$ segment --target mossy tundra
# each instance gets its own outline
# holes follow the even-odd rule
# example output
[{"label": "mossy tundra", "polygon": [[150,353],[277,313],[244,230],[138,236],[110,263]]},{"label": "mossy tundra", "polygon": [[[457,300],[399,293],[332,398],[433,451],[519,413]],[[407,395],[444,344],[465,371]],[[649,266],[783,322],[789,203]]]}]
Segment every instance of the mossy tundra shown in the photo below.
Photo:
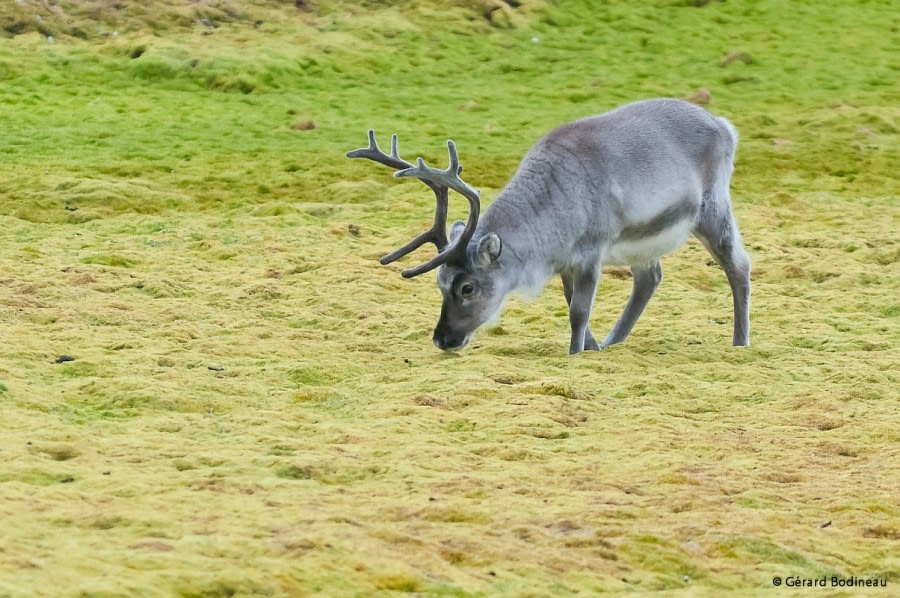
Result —
[{"label": "mossy tundra", "polygon": [[[343,2],[45,2],[22,0],[0,7],[0,355],[0,596],[313,595],[556,596],[663,590],[666,595],[773,595],[773,576],[881,578],[900,589],[900,396],[900,240],[897,10],[890,0],[574,2],[450,0]],[[429,341],[441,297],[431,278],[401,280],[402,263],[382,268],[376,259],[428,226],[433,196],[417,182],[396,181],[382,167],[343,158],[373,127],[384,140],[397,131],[402,154],[443,164],[447,137],[456,140],[468,179],[490,202],[534,140],[558,124],[644,97],[695,97],[736,124],[742,136],[733,188],[735,210],[754,263],[752,348],[731,348],[731,301],[724,275],[696,241],[663,261],[666,279],[626,344],[567,357],[568,320],[558,279],[535,302],[512,301],[501,321],[462,354],[442,354]],[[611,326],[630,291],[629,273],[612,268],[601,283],[591,326],[601,335]]]}]

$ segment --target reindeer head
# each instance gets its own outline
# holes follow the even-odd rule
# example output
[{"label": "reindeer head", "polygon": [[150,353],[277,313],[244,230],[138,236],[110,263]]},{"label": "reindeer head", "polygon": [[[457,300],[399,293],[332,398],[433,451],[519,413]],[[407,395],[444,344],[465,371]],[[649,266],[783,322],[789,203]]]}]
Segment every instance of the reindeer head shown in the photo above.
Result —
[{"label": "reindeer head", "polygon": [[[438,284],[443,296],[441,314],[433,336],[434,345],[443,350],[457,350],[467,346],[477,328],[493,319],[498,315],[509,290],[502,279],[492,275],[501,267],[499,260],[503,245],[497,235],[490,233],[471,243],[477,227],[480,210],[480,194],[459,177],[462,168],[459,164],[456,148],[452,140],[447,141],[450,164],[446,170],[429,168],[420,157],[415,167],[398,156],[397,135],[392,136],[390,156],[378,149],[373,130],[369,130],[369,147],[348,152],[347,157],[369,159],[396,169],[394,177],[416,177],[433,190],[437,205],[434,222],[431,228],[400,248],[381,258],[380,262],[385,266],[428,242],[434,243],[440,253],[424,264],[402,271],[402,277],[410,278],[438,268]],[[449,240],[446,233],[449,189],[456,191],[468,200],[470,209],[467,222],[458,221],[452,226]]]}]

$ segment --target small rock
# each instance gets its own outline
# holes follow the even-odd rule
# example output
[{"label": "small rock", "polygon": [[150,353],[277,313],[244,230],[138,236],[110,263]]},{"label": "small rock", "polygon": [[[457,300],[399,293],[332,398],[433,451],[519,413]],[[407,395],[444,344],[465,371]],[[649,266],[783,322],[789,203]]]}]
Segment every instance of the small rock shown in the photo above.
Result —
[{"label": "small rock", "polygon": [[697,542],[693,540],[689,540],[681,544],[681,548],[686,552],[693,555],[698,555],[702,554],[703,550],[701,546]]},{"label": "small rock", "polygon": [[700,105],[708,105],[711,101],[711,94],[709,90],[705,88],[700,88],[695,92],[691,95],[686,98],[687,101],[693,103]]},{"label": "small rock", "polygon": [[53,44],[51,43],[55,43],[55,39],[52,35],[48,35],[47,38],[47,42]]},{"label": "small rock", "polygon": [[141,542],[129,545],[128,547],[133,550],[146,550],[166,552],[176,550],[172,545],[159,541],[148,541],[146,542]]},{"label": "small rock", "polygon": [[687,582],[691,579],[690,578],[688,575],[684,575],[683,577],[683,581],[686,582]]},{"label": "small rock", "polygon": [[752,57],[749,53],[741,51],[733,51],[726,55],[719,63],[719,67],[726,67],[737,61],[743,62],[745,64],[752,64],[754,61]]},{"label": "small rock", "polygon": [[209,370],[219,372],[224,371],[225,368],[221,366],[208,366],[208,368]]},{"label": "small rock", "polygon": [[102,472],[102,475],[107,476],[111,475],[111,472],[107,470]]},{"label": "small rock", "polygon": [[61,354],[54,362],[58,364],[62,363],[75,361],[75,358],[71,356],[66,354]]},{"label": "small rock", "polygon": [[205,18],[200,19],[200,21],[201,24],[207,27],[211,27],[213,26],[211,22],[207,19]]},{"label": "small rock", "polygon": [[496,577],[496,572],[492,570],[491,569],[488,573],[489,576]]},{"label": "small rock", "polygon": [[312,130],[318,128],[315,122],[311,120],[307,120],[309,121],[297,122],[290,127],[294,130]]},{"label": "small rock", "polygon": [[538,43],[540,42],[540,38],[536,37],[532,37],[531,40],[532,43]]}]

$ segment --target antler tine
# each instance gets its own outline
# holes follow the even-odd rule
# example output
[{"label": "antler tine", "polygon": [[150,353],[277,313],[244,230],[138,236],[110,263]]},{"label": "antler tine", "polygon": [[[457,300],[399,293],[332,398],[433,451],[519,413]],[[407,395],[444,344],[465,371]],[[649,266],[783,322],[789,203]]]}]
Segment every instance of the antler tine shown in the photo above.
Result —
[{"label": "antler tine", "polygon": [[394,173],[394,177],[416,177],[425,182],[429,182],[455,190],[464,196],[473,195],[477,196],[479,192],[462,180],[458,175],[462,172],[455,144],[451,139],[447,143],[450,164],[446,170],[435,169],[427,166],[421,157],[417,158],[417,166],[404,169]]},{"label": "antler tine", "polygon": [[469,201],[470,207],[468,220],[462,233],[455,242],[429,261],[414,268],[402,271],[402,276],[410,278],[431,270],[443,264],[450,262],[460,261],[464,259],[468,244],[474,234],[480,212],[480,193],[463,181],[459,176],[461,169],[455,144],[452,140],[447,140],[449,159],[449,167],[445,170],[436,169],[427,166],[421,156],[417,160],[417,166],[408,168],[394,173],[394,177],[416,177],[425,182],[456,191],[462,195]]},{"label": "antler tine", "polygon": [[[448,207],[448,192],[446,187],[428,180],[421,180],[434,192],[436,201],[436,209],[434,222],[431,228],[400,248],[381,258],[380,263],[386,265],[406,255],[427,242],[433,242],[440,252],[448,245],[446,233],[446,223]],[[408,169],[414,167],[410,163],[400,158],[398,148],[398,136],[394,133],[391,138],[391,155],[386,154],[377,146],[374,130],[368,129],[368,147],[347,152],[346,156],[350,158],[365,158],[388,166],[397,169]]]},{"label": "antler tine", "polygon": [[391,156],[399,159],[398,146],[398,138],[397,134],[392,134],[391,143]]},{"label": "antler tine", "polygon": [[446,234],[446,224],[448,208],[448,190],[443,187],[432,187],[435,193],[437,205],[433,226],[403,246],[384,256],[380,260],[381,265],[387,265],[408,254],[427,242],[433,242],[439,251],[448,245]]},{"label": "antler tine", "polygon": [[374,130],[368,129],[368,135],[369,145],[365,148],[356,149],[346,153],[347,158],[366,158],[396,169],[404,169],[412,167],[412,164],[400,158],[397,149],[397,138],[396,134],[392,136],[392,146],[390,155],[386,154],[378,147],[375,136]]}]

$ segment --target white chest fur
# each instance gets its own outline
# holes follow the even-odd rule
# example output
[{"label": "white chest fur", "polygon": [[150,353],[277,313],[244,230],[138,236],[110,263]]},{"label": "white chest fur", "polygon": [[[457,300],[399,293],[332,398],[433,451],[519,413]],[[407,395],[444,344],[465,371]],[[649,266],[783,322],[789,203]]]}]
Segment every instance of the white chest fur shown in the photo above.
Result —
[{"label": "white chest fur", "polygon": [[633,239],[620,239],[608,246],[604,260],[605,264],[625,266],[644,266],[656,260],[661,256],[672,252],[679,248],[689,237],[694,224],[692,220],[686,219],[671,226],[656,235]]}]

